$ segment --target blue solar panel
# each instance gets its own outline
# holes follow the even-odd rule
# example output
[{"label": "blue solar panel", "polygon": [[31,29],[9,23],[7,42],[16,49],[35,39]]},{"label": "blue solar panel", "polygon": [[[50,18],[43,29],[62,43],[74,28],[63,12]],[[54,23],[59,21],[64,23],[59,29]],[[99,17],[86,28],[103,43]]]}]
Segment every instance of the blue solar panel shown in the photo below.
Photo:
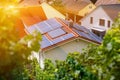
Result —
[{"label": "blue solar panel", "polygon": [[45,37],[47,36],[42,36],[41,48],[45,48],[46,47],[51,46],[51,45],[50,41]]},{"label": "blue solar panel", "polygon": [[47,41],[42,41],[41,44],[41,48],[43,48],[47,47],[51,45],[49,41],[45,40]]},{"label": "blue solar panel", "polygon": [[60,28],[57,29],[49,32],[47,33],[53,38],[55,38],[62,35],[66,33],[65,31]]},{"label": "blue solar panel", "polygon": [[63,36],[62,36],[65,40],[70,38],[74,37],[74,34],[72,33],[70,33],[65,35]]},{"label": "blue solar panel", "polygon": [[28,32],[32,34],[35,30],[37,30],[35,26],[34,25],[27,28],[27,30]]},{"label": "blue solar panel", "polygon": [[90,35],[93,40],[100,42],[102,41],[102,39],[93,33],[91,31]]},{"label": "blue solar panel", "polygon": [[55,44],[64,40],[62,37],[59,37],[54,39],[51,41]]},{"label": "blue solar panel", "polygon": [[38,28],[36,29],[39,29],[41,33],[42,34],[52,30],[52,28],[49,24],[44,21],[45,22],[38,23],[36,27]]},{"label": "blue solar panel", "polygon": [[85,30],[88,30],[87,33],[83,31],[79,30],[75,28],[76,29],[72,29],[79,34],[81,36],[85,38],[99,42],[103,41],[101,40],[103,39],[101,39],[96,35],[89,30],[87,29]]},{"label": "blue solar panel", "polygon": [[58,28],[62,26],[55,18],[51,18],[53,19],[50,19],[46,21],[52,28],[53,29],[54,29]]},{"label": "blue solar panel", "polygon": [[83,31],[87,33],[89,33],[89,30],[86,28],[82,26],[77,25],[79,24],[74,24],[74,28],[76,28],[78,30]]}]

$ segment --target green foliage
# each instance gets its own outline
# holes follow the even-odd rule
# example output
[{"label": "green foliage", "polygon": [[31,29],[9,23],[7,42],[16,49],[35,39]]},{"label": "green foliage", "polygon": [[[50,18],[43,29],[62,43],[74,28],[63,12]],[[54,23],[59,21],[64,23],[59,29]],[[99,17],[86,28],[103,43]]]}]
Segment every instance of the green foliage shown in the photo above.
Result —
[{"label": "green foliage", "polygon": [[55,75],[56,80],[96,80],[98,79],[83,66],[81,65],[80,60],[81,60],[79,56],[81,54],[77,53],[71,53],[71,55],[70,53],[65,61],[57,61],[56,65],[57,69],[55,73],[56,77]]},{"label": "green foliage", "polygon": [[55,80],[55,76],[54,73],[55,67],[53,63],[49,60],[45,60],[44,64],[45,62],[45,66],[44,70],[40,68],[40,66],[36,59],[34,59],[27,65],[31,66],[29,67],[24,68],[27,70],[31,80]]},{"label": "green foliage", "polygon": [[50,61],[52,60],[45,60],[44,65],[45,63],[45,67],[44,70],[40,69],[39,62],[38,64],[36,60],[33,61],[31,65],[32,67],[32,72],[30,71],[31,69],[30,67],[29,72],[30,70],[29,74],[35,77],[31,78],[34,80],[34,79],[37,80],[97,80],[97,77],[95,76],[91,73],[83,66],[81,64],[79,60],[80,60],[79,55],[79,53],[75,53],[73,54],[69,54],[66,60],[64,61],[56,61],[56,63],[54,64]]},{"label": "green foliage", "polygon": [[119,18],[117,19],[116,19],[115,23],[113,25],[111,30],[109,30],[104,38],[104,40],[102,44],[99,49],[100,52],[104,55],[105,55],[104,60],[105,67],[104,67],[107,71],[106,70],[107,74],[107,77],[105,77],[109,80],[109,78],[113,77],[116,79],[114,80],[119,80],[120,78],[120,71],[119,73],[120,67],[120,23],[119,25],[120,21],[120,18]]}]

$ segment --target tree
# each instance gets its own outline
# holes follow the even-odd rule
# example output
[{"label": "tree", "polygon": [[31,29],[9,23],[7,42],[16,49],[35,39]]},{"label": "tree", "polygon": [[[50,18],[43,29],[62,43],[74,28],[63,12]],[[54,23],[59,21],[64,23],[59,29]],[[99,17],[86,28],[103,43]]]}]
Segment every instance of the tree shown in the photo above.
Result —
[{"label": "tree", "polygon": [[115,80],[119,80],[120,78],[120,71],[119,73],[120,67],[120,15],[115,21],[112,27],[113,28],[109,30],[104,38],[104,40],[102,44],[99,49],[99,51],[100,53],[105,55],[104,63],[105,65],[104,70],[106,70],[106,75],[107,73],[106,77],[108,80],[112,78]]},{"label": "tree", "polygon": [[[17,34],[19,33],[17,31],[14,24],[16,20],[19,16],[19,12],[15,7],[14,9],[15,4],[16,6],[17,0],[7,1],[9,0],[1,0],[0,9],[0,17],[1,15],[0,22],[0,44],[1,42],[0,49],[0,78],[2,79],[9,80],[13,80],[11,74],[12,76],[12,72],[17,69],[18,71],[18,69],[22,69],[23,65],[23,63],[27,62],[28,58],[32,51],[38,51],[40,48],[39,42],[41,39],[41,35],[39,34],[34,33],[33,35],[29,35],[21,39],[20,38]],[[30,46],[28,46],[28,42],[31,42]]]}]

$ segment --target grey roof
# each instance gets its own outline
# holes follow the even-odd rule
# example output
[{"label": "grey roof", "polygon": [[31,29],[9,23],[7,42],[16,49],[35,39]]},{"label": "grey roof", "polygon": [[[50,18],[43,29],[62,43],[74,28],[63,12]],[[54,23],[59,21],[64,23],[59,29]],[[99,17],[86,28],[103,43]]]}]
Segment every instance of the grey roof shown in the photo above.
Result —
[{"label": "grey roof", "polygon": [[110,4],[108,5],[101,5],[101,6],[106,13],[107,13],[109,17],[113,20],[118,17],[119,11],[120,13],[120,4]]},{"label": "grey roof", "polygon": [[72,13],[77,14],[79,10],[83,9],[85,7],[92,2],[89,0],[62,0],[62,2],[64,5],[67,11]]}]

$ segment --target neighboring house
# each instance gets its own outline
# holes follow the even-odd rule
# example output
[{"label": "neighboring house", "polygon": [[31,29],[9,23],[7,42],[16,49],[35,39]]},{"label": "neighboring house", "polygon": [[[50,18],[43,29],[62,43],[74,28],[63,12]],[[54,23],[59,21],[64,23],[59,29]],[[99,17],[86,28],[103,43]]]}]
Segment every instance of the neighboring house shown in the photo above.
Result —
[{"label": "neighboring house", "polygon": [[105,35],[103,34],[102,35],[99,33],[104,33],[104,32],[110,28],[111,28],[111,26],[113,22],[118,15],[120,11],[120,4],[110,4],[108,5],[102,5],[98,7],[93,11],[82,19],[81,20],[81,25],[93,30],[95,33],[103,37]]},{"label": "neighboring house", "polygon": [[73,24],[70,22],[63,19],[57,18],[51,18],[53,19],[49,19],[45,21],[34,24],[30,26],[28,26],[25,28],[27,32],[28,33],[32,34],[33,31],[38,30],[42,35],[43,41],[42,39],[41,46],[41,52],[40,54],[36,54],[36,57],[39,59],[41,56],[41,54],[44,55],[45,58],[48,58],[52,60],[52,61],[59,60],[65,60],[66,57],[68,53],[75,52],[75,51],[78,52],[82,52],[82,49],[87,47],[90,44],[94,44],[99,45],[101,43],[102,39],[97,36],[88,29],[82,26],[80,26],[77,24]]},{"label": "neighboring house", "polygon": [[62,4],[63,4],[65,9],[66,17],[71,18],[74,22],[78,22],[78,20],[79,20],[83,17],[87,15],[89,13],[97,7],[89,0],[62,0]]},{"label": "neighboring house", "polygon": [[97,6],[110,4],[120,4],[120,1],[118,0],[96,0],[98,1],[94,4]]}]

